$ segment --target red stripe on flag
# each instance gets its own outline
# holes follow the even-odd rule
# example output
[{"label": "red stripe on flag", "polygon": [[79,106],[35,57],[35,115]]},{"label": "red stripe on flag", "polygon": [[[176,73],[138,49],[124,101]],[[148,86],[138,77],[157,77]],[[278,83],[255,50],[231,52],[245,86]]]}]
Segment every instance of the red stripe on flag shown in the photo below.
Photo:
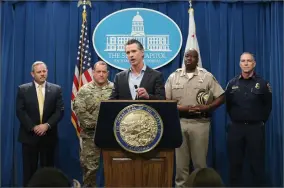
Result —
[{"label": "red stripe on flag", "polygon": [[72,91],[71,98],[72,102],[75,98],[75,96],[73,92]]},{"label": "red stripe on flag", "polygon": [[92,81],[92,78],[89,73],[88,70],[84,72],[85,77],[88,82]]},{"label": "red stripe on flag", "polygon": [[77,76],[74,76],[73,83],[77,90],[78,92],[78,85],[79,87]]}]

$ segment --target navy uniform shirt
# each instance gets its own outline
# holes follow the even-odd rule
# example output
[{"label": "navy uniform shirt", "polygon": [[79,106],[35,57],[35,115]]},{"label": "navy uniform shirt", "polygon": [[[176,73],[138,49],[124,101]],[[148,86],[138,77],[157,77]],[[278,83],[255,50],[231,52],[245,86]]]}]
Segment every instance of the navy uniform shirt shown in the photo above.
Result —
[{"label": "navy uniform shirt", "polygon": [[244,79],[241,75],[237,76],[231,80],[229,82],[227,86],[225,94],[226,94],[226,101],[227,111],[232,121],[248,122],[256,122],[261,121],[265,122],[268,118],[271,111],[272,105],[272,97],[271,88],[268,82],[259,76],[255,74],[248,79]]}]

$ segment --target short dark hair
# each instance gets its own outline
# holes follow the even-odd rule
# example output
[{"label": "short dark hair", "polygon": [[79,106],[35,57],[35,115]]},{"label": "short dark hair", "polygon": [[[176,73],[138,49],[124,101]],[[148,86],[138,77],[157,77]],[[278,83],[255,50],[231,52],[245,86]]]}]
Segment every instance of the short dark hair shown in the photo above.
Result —
[{"label": "short dark hair", "polygon": [[65,174],[59,170],[55,168],[49,167],[45,167],[37,170],[35,174],[33,175],[28,184],[28,187],[71,187],[72,184],[71,183]]},{"label": "short dark hair", "polygon": [[224,185],[222,180],[220,176],[214,169],[210,168],[200,168],[202,169],[197,169],[193,171],[189,177],[189,181],[190,187],[223,187]]},{"label": "short dark hair", "polygon": [[133,44],[137,44],[137,45],[139,49],[140,50],[144,50],[144,48],[141,42],[136,39],[133,38],[133,39],[128,40],[125,45],[125,46]]}]

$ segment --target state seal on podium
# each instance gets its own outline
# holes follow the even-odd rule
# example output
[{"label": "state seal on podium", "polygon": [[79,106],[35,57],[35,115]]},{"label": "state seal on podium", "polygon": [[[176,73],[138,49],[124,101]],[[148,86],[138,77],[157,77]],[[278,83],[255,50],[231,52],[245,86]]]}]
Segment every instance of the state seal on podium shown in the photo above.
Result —
[{"label": "state seal on podium", "polygon": [[145,153],[150,151],[155,148],[160,141],[163,134],[163,122],[160,116],[157,111],[153,108],[147,105],[143,104],[133,104],[126,107],[120,111],[115,120],[114,125],[114,134],[117,141],[121,147],[127,151],[134,153]]}]

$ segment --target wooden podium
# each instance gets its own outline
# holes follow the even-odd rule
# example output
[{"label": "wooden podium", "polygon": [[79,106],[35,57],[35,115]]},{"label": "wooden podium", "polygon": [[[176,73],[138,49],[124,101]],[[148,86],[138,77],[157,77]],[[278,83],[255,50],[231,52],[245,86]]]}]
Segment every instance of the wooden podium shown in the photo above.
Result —
[{"label": "wooden podium", "polygon": [[[174,160],[174,149],[180,146],[182,142],[182,138],[179,118],[177,108],[177,103],[174,101],[158,100],[160,101],[140,100],[111,100],[101,102],[98,122],[96,130],[95,140],[95,144],[102,149],[105,185],[105,187],[172,187]],[[123,149],[117,142],[115,138],[113,129],[115,118],[123,108],[133,104],[141,104],[141,103],[149,106],[155,109],[161,117],[164,125],[164,131],[161,139],[158,145],[152,150],[146,153],[140,154],[131,153]]]}]

